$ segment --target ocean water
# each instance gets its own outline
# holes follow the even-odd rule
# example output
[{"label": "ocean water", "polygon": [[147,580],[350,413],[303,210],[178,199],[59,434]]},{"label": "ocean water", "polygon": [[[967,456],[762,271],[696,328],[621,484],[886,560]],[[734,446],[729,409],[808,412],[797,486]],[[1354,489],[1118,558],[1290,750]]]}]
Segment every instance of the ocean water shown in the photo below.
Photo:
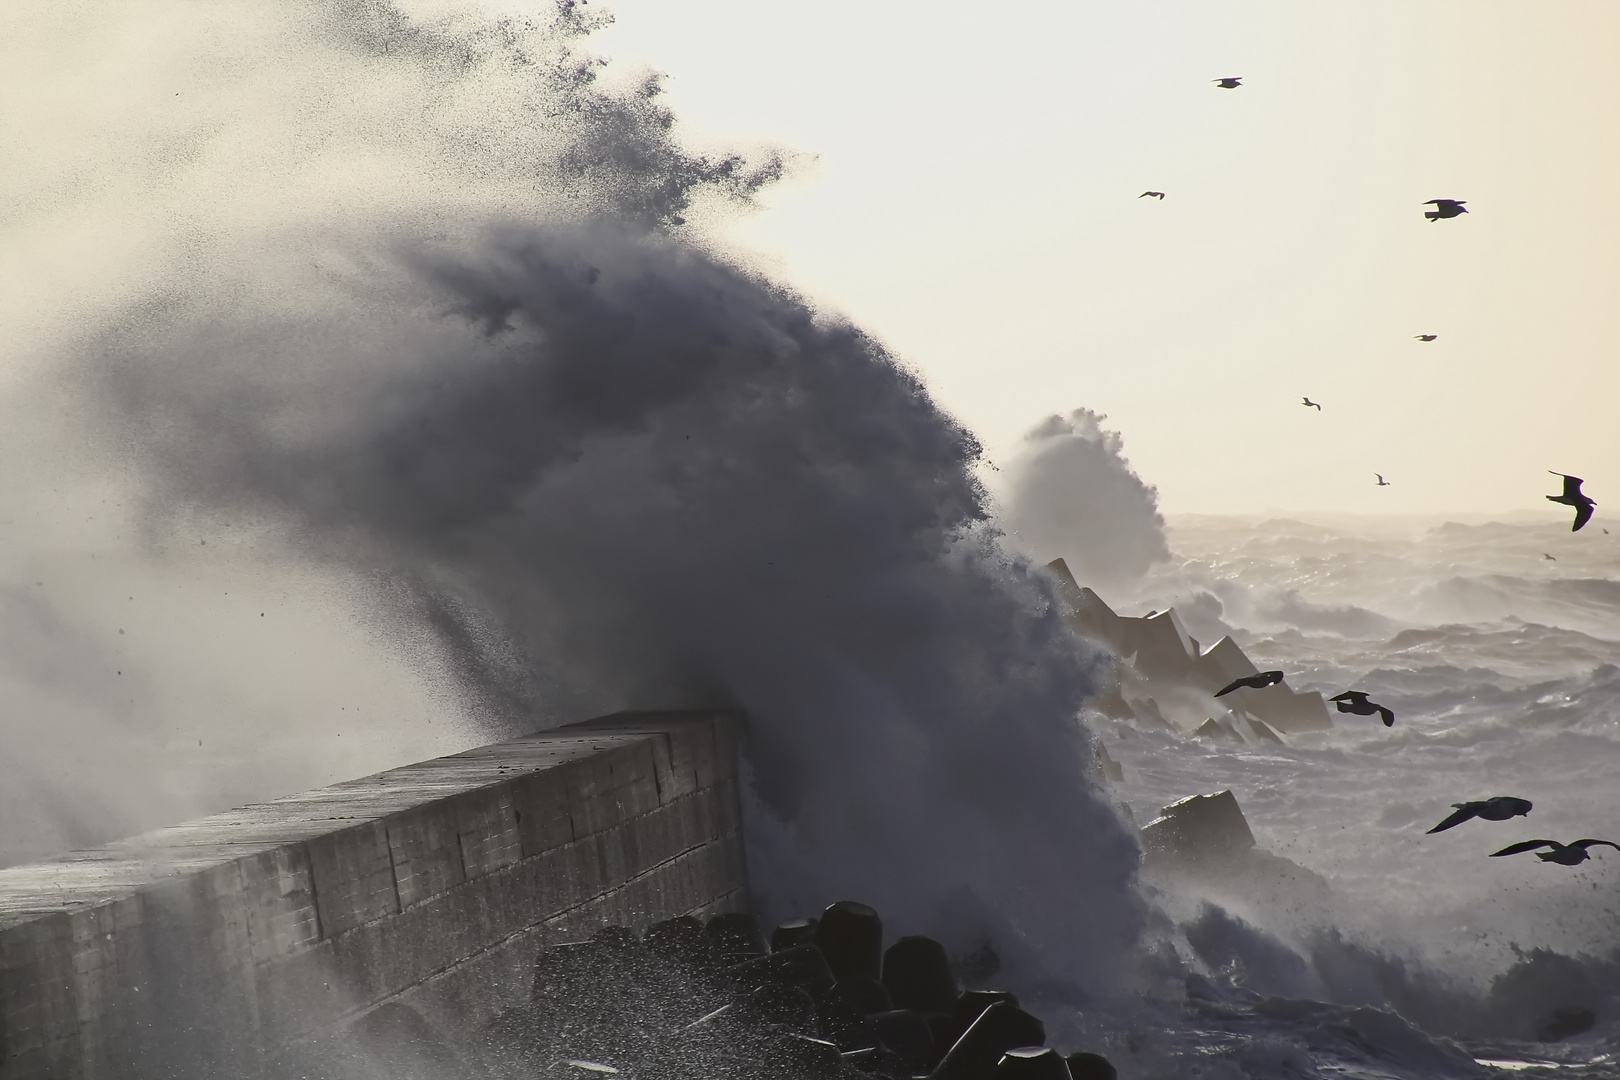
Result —
[{"label": "ocean water", "polygon": [[[1229,633],[1260,668],[1283,668],[1296,691],[1362,689],[1397,713],[1391,729],[1372,717],[1336,715],[1333,731],[1290,736],[1285,744],[1202,740],[1131,722],[1092,718],[1097,733],[1125,773],[1114,789],[1139,825],[1178,797],[1231,789],[1262,848],[1319,875],[1327,892],[1305,896],[1229,882],[1175,887],[1160,897],[1210,983],[1195,983],[1185,1014],[1165,1018],[1166,1060],[1154,1060],[1151,1035],[1133,1032],[1145,1075],[1184,1075],[1197,1062],[1206,1076],[1471,1076],[1469,1059],[1588,1062],[1572,1075],[1620,1076],[1620,851],[1601,847],[1575,868],[1545,863],[1528,854],[1490,859],[1490,852],[1524,839],[1620,838],[1620,540],[1597,521],[1578,534],[1555,511],[1509,521],[1173,518],[1166,529],[1172,556],[1111,602],[1124,615],[1173,606],[1205,646]],[[1534,802],[1530,816],[1503,822],[1470,821],[1439,835],[1425,835],[1459,801],[1516,795]],[[1535,1027],[1559,1011],[1592,1011],[1592,1030],[1560,1042],[1537,1041]],[[1269,998],[1331,1002],[1335,1008],[1264,1003]]]}]

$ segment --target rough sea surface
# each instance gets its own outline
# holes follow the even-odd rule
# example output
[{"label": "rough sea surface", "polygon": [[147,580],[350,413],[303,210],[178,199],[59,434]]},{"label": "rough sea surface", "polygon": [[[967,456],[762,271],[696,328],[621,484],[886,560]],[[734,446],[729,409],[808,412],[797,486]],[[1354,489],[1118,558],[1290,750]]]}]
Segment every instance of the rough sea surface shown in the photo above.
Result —
[{"label": "rough sea surface", "polygon": [[[1095,719],[1096,731],[1125,772],[1116,790],[1140,825],[1177,798],[1231,788],[1262,849],[1291,860],[1327,881],[1326,898],[1234,882],[1188,887],[1164,899],[1209,982],[1191,982],[1188,1002],[1152,1034],[1139,1016],[1115,1053],[1124,1075],[1429,1077],[1478,1075],[1469,1059],[1589,1063],[1556,1075],[1620,1076],[1620,852],[1601,846],[1574,868],[1543,862],[1530,853],[1490,859],[1492,851],[1525,839],[1620,838],[1620,536],[1605,535],[1601,518],[1573,536],[1560,509],[1503,521],[1172,518],[1167,531],[1172,554],[1127,595],[1106,597],[1125,616],[1172,606],[1205,646],[1229,632],[1261,669],[1283,668],[1295,690],[1364,690],[1398,716],[1392,729],[1373,718],[1336,714],[1334,731],[1290,736],[1285,744],[1202,740],[1124,721]],[[1425,835],[1458,802],[1496,795],[1529,798],[1532,814],[1504,822],[1470,821],[1441,834]],[[1590,1010],[1593,1029],[1552,1043],[1535,1037],[1560,1012],[1576,1027]]]}]

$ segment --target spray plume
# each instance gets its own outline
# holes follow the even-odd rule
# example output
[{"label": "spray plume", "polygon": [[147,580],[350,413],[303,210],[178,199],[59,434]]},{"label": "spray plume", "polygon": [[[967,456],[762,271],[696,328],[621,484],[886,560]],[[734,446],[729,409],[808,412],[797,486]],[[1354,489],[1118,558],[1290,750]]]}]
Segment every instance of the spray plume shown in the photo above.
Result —
[{"label": "spray plume", "polygon": [[1170,557],[1155,489],[1141,480],[1124,457],[1122,436],[1101,426],[1106,416],[1079,408],[1065,417],[1053,414],[1029,432],[1020,453],[1010,465],[1005,517],[1009,531],[1019,546],[1040,562],[1063,557],[1079,581],[1105,591],[1135,583],[1152,565]]},{"label": "spray plume", "polygon": [[[367,582],[390,633],[452,659],[474,714],[491,737],[622,707],[729,704],[751,716],[750,859],[768,914],[854,895],[967,948],[979,933],[1097,989],[1112,984],[1144,921],[1131,887],[1136,845],[1091,786],[1087,737],[1076,716],[1093,680],[1037,572],[1001,548],[973,473],[979,446],[877,342],[683,236],[682,219],[708,201],[744,200],[780,172],[780,160],[691,155],[674,141],[653,80],[605,90],[576,44],[591,25],[571,3],[544,24],[419,28],[381,5],[290,5],[305,85],[278,102],[276,71],[252,65],[237,87],[244,114],[223,121],[171,178],[188,192],[210,192],[233,176],[232,155],[261,159],[244,132],[257,125],[288,148],[286,191],[257,181],[251,215],[238,192],[164,213],[190,216],[197,242],[108,303],[111,313],[80,337],[71,376],[104,443],[137,471],[146,538],[224,520]],[[364,197],[296,110],[317,97],[322,127],[367,151]],[[271,26],[266,56],[290,52]]]}]

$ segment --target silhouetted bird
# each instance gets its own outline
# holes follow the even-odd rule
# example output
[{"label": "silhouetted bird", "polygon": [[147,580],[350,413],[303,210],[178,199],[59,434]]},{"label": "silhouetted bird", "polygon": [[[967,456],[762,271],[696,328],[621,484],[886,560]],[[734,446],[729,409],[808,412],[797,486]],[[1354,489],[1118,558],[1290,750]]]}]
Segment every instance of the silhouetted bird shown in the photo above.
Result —
[{"label": "silhouetted bird", "polygon": [[1302,398],[1302,404],[1306,407],[1313,407],[1320,411],[1322,407],[1321,405],[1310,400],[1308,396]]},{"label": "silhouetted bird", "polygon": [[1552,561],[1556,561],[1556,558],[1547,553],[1543,553],[1544,560]]},{"label": "silhouetted bird", "polygon": [[1222,689],[1215,693],[1215,697],[1223,696],[1240,688],[1249,688],[1260,689],[1281,682],[1285,673],[1277,669],[1258,673],[1236,679]]},{"label": "silhouetted bird", "polygon": [[1530,801],[1514,797],[1498,796],[1490,799],[1453,804],[1456,811],[1427,832],[1432,834],[1447,830],[1475,817],[1491,821],[1504,821],[1516,816],[1527,815],[1533,807]]},{"label": "silhouetted bird", "polygon": [[1386,727],[1394,725],[1394,713],[1386,707],[1369,701],[1367,693],[1358,691],[1347,691],[1328,699],[1337,703],[1337,709],[1342,713],[1352,713],[1358,715],[1379,715]]},{"label": "silhouetted bird", "polygon": [[1433,211],[1426,211],[1424,216],[1431,221],[1453,218],[1469,211],[1464,207],[1465,200],[1438,199],[1428,201],[1423,205],[1433,205],[1437,208]]},{"label": "silhouetted bird", "polygon": [[1147,191],[1138,197],[1155,197],[1161,201],[1165,198],[1165,194],[1163,192],[1153,191]]},{"label": "silhouetted bird", "polygon": [[1555,841],[1542,839],[1527,841],[1512,845],[1492,853],[1491,857],[1500,857],[1537,849],[1543,847],[1548,847],[1553,850],[1537,853],[1539,859],[1573,867],[1589,858],[1588,848],[1595,845],[1606,845],[1620,850],[1620,844],[1605,840],[1591,839],[1581,839],[1566,845]]},{"label": "silhouetted bird", "polygon": [[1228,89],[1240,87],[1242,77],[1226,77],[1213,80],[1219,87]]},{"label": "silhouetted bird", "polygon": [[1551,474],[1563,477],[1564,483],[1563,492],[1559,495],[1545,497],[1550,501],[1571,506],[1576,510],[1572,531],[1579,531],[1592,517],[1595,502],[1581,492],[1582,479],[1550,470]]},{"label": "silhouetted bird", "polygon": [[1381,474],[1374,473],[1377,480],[1376,486],[1391,486],[1390,482],[1384,480]]},{"label": "silhouetted bird", "polygon": [[1437,334],[1421,334],[1415,336],[1416,339],[1424,342],[1431,342],[1437,339]]}]

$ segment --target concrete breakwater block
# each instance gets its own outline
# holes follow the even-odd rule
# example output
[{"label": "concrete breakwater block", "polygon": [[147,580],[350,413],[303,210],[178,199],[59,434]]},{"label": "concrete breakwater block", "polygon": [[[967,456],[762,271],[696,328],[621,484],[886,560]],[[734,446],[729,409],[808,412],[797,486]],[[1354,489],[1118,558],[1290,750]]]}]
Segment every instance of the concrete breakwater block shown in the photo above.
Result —
[{"label": "concrete breakwater block", "polygon": [[982,1013],[993,1005],[1004,1002],[1016,1007],[1019,1003],[1014,995],[1006,991],[976,989],[964,992],[960,995],[944,1029],[943,1046],[950,1047],[975,1022]]},{"label": "concrete breakwater block", "polygon": [[1103,1055],[1087,1052],[1076,1052],[1069,1055],[1066,1060],[1072,1080],[1117,1080],[1117,1069]]},{"label": "concrete breakwater block", "polygon": [[1223,858],[1253,848],[1256,841],[1231,790],[1224,790],[1213,794],[1189,796],[1163,808],[1161,815],[1142,828],[1142,840],[1148,855],[1190,860]]},{"label": "concrete breakwater block", "polygon": [[1325,879],[1297,863],[1258,848],[1253,834],[1233,793],[1228,790],[1206,795],[1189,796],[1164,807],[1161,815],[1141,828],[1145,874],[1196,882],[1241,896],[1265,897],[1268,902],[1284,901],[1295,906],[1319,907],[1330,902],[1331,890]]},{"label": "concrete breakwater block", "polygon": [[1072,1080],[1067,1061],[1053,1049],[1044,1047],[1028,1047],[1009,1050],[999,1061],[995,1073],[997,1080]]},{"label": "concrete breakwater block", "polygon": [[770,952],[777,952],[800,945],[810,944],[814,941],[818,920],[812,917],[783,922],[774,929],[770,941]]},{"label": "concrete breakwater block", "polygon": [[959,990],[944,948],[939,942],[925,936],[904,936],[889,947],[883,957],[882,980],[897,1007],[922,1011],[949,1013],[954,1009]]},{"label": "concrete breakwater block", "polygon": [[[586,1064],[640,1080],[909,1080],[923,1076],[933,1080],[1109,1080],[1111,1066],[1098,1055],[1079,1052],[1066,1057],[1045,1046],[1045,1026],[1005,991],[960,989],[947,951],[930,937],[905,936],[884,951],[878,912],[845,900],[805,926],[834,926],[825,939],[846,961],[840,978],[816,942],[799,942],[803,934],[773,935],[781,949],[755,956],[765,938],[746,915],[731,914],[708,926],[681,917],[657,923],[639,937],[623,928],[607,927],[585,940],[551,946],[537,956],[532,1000],[501,1015],[481,1031],[479,1060],[469,1072],[499,1080],[528,1080],[535,1076],[585,1076]],[[885,978],[869,973],[876,964]]]},{"label": "concrete breakwater block", "polygon": [[985,1009],[947,1052],[932,1075],[937,1080],[979,1080],[996,1074],[995,1068],[1007,1052],[1018,1048],[1044,1045],[1045,1029],[1040,1020],[1007,1001],[1000,1001]]},{"label": "concrete breakwater block", "polygon": [[872,907],[851,901],[839,901],[825,909],[814,932],[813,941],[825,957],[829,966],[839,979],[858,974],[878,981],[881,973],[883,927],[881,919]]},{"label": "concrete breakwater block", "polygon": [[871,1014],[867,1018],[873,1036],[879,1044],[891,1050],[899,1061],[907,1067],[908,1074],[924,1071],[932,1064],[937,1056],[937,1043],[933,1029],[924,1015],[908,1008]]}]

